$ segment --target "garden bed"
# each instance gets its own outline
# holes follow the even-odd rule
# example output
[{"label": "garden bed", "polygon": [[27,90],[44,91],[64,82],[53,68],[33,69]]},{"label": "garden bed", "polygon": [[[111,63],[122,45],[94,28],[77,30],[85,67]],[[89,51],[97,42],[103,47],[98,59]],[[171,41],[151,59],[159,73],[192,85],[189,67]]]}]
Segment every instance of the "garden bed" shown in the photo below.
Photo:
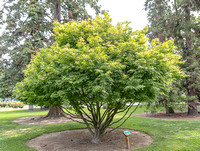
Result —
[{"label": "garden bed", "polygon": [[68,118],[63,117],[61,118],[45,119],[44,116],[32,116],[30,117],[22,117],[14,120],[13,122],[23,125],[36,125],[40,124],[38,125],[42,124],[40,125],[50,124],[63,123],[67,122],[71,122],[73,121]]},{"label": "garden bed", "polygon": [[171,114],[168,116],[167,116],[165,111],[160,111],[152,114],[150,113],[145,113],[135,114],[134,116],[144,117],[151,118],[167,119],[168,120],[200,120],[200,114],[199,114],[195,116],[188,116],[186,111],[177,111],[173,114]]},{"label": "garden bed", "polygon": [[[89,131],[86,129],[82,129],[80,130],[68,130],[60,132],[52,133],[48,134],[44,134],[31,140],[26,143],[29,147],[33,148],[39,151],[67,151],[65,150],[72,151],[124,151],[128,150],[126,144],[125,138],[123,133],[125,129],[118,129],[110,133],[109,133],[102,138],[102,142],[98,144],[93,144],[90,142],[91,138]],[[131,132],[130,139],[130,144],[131,150],[149,145],[153,142],[153,139],[148,135],[138,131],[130,130],[129,131]]]}]

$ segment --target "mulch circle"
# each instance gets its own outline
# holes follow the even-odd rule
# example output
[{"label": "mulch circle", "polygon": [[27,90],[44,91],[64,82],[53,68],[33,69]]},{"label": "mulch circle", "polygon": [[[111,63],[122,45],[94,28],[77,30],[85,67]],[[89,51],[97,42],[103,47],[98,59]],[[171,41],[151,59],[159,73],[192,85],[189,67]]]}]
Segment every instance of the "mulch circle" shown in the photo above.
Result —
[{"label": "mulch circle", "polygon": [[174,120],[200,120],[200,114],[193,116],[188,116],[187,112],[185,111],[177,111],[173,114],[170,114],[168,117],[165,112],[166,111],[160,111],[158,112],[153,114],[149,113],[145,113],[135,114],[133,115],[136,116],[150,118],[157,118],[161,119]]},{"label": "mulch circle", "polygon": [[30,117],[24,117],[13,120],[14,123],[17,123],[23,125],[41,125],[39,124],[43,125],[50,124],[63,123],[67,122],[71,122],[73,121],[68,118],[63,118],[65,117],[60,118],[50,119],[46,119],[42,116],[32,116]]},{"label": "mulch circle", "polygon": [[[122,129],[118,129],[106,135],[102,138],[102,142],[98,144],[93,144],[90,142],[91,138],[90,134],[87,129],[83,129],[79,130],[68,130],[60,132],[52,133],[48,134],[44,134],[31,140],[26,143],[29,147],[33,148],[39,151],[124,151],[128,150],[125,141],[125,137],[123,133],[126,130]],[[149,118],[155,118],[171,120],[200,120],[200,114],[195,116],[188,116],[186,111],[178,111],[174,114],[170,114],[170,116],[166,116],[165,111],[160,111],[154,114],[148,113],[135,114],[134,116],[144,117]],[[73,122],[67,118],[51,119],[47,119],[45,120],[41,117],[35,116],[33,117],[25,117],[19,118],[13,121],[14,122],[20,124],[30,125],[39,124],[51,124],[69,122]],[[138,131],[130,130],[131,135],[128,137],[130,138],[131,150],[149,145],[153,142],[153,138],[146,134]]]},{"label": "mulch circle", "polygon": [[[60,132],[52,133],[48,134],[44,134],[40,136],[28,141],[26,144],[30,147],[35,149],[39,151],[124,151],[128,150],[126,144],[125,137],[123,133],[126,130],[122,129],[118,129],[108,134],[103,137],[101,143],[97,144],[95,144],[91,143],[91,137],[89,131],[86,129],[82,129],[80,130],[68,130]],[[41,116],[33,116],[31,117],[24,117],[16,119],[13,122],[20,124],[26,125],[45,124],[51,124],[68,122],[72,122],[71,120],[66,118],[50,119],[45,119]],[[129,137],[130,138],[130,142],[131,150],[149,145],[153,142],[153,138],[150,136],[146,134],[139,131],[129,130],[131,134]]]},{"label": "mulch circle", "polygon": [[[90,142],[91,138],[89,131],[86,129],[81,129],[79,130],[68,130],[60,132],[52,133],[48,134],[44,134],[31,140],[26,143],[29,147],[33,148],[39,151],[124,151],[128,150],[126,144],[125,137],[123,133],[126,130],[122,129],[118,129],[110,133],[109,133],[103,137],[101,143],[97,144],[93,144]],[[130,138],[130,142],[131,150],[141,147],[143,147],[151,144],[153,141],[152,137],[144,133],[138,131],[130,130],[129,130],[131,134],[129,137]]]}]

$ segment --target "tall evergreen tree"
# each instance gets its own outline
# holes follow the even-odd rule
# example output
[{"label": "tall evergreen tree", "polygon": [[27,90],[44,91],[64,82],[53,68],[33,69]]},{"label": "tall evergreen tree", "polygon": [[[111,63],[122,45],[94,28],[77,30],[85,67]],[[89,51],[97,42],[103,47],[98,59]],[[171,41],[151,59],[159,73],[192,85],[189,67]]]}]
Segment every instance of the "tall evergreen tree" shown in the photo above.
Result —
[{"label": "tall evergreen tree", "polygon": [[4,98],[12,96],[12,92],[14,87],[16,83],[23,80],[24,76],[23,71],[29,63],[31,59],[42,47],[47,46],[53,42],[54,40],[52,36],[53,27],[52,23],[56,20],[63,23],[73,20],[80,21],[91,17],[85,7],[91,7],[98,14],[100,11],[100,7],[98,4],[98,0],[68,0],[64,1],[60,0],[4,0],[2,8],[0,12],[0,25],[1,29],[4,29],[3,33],[0,37],[0,60],[1,66],[0,93],[0,97]]},{"label": "tall evergreen tree", "polygon": [[198,114],[197,107],[197,92],[199,92],[199,86],[200,68],[199,70],[200,62],[199,57],[200,53],[199,48],[198,35],[199,27],[197,22],[194,22],[199,15],[200,9],[200,0],[189,0],[191,1],[185,0],[146,0],[145,7],[148,12],[148,19],[150,23],[150,31],[149,33],[153,38],[157,37],[162,41],[166,39],[171,37],[175,39],[175,42],[178,48],[177,52],[178,51],[182,56],[185,63],[180,66],[186,71],[188,76],[182,82],[180,88],[186,91],[184,91],[187,96],[186,100],[188,103],[188,115],[194,115]]}]

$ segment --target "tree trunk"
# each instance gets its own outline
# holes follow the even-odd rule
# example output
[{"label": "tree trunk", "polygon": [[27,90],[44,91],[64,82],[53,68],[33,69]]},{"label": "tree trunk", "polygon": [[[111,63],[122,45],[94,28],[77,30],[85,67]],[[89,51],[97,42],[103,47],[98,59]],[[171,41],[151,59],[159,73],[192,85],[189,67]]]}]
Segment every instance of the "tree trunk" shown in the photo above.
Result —
[{"label": "tree trunk", "polygon": [[91,142],[95,144],[99,144],[101,141],[101,137],[103,136],[104,132],[105,131],[99,128],[95,128],[95,133],[94,131],[93,137],[91,141]]},{"label": "tree trunk", "polygon": [[198,114],[197,105],[196,101],[194,100],[190,101],[188,103],[188,115],[193,116],[197,115]]},{"label": "tree trunk", "polygon": [[[188,115],[193,116],[198,114],[197,106],[197,102],[194,98],[193,100],[189,100],[188,103]],[[195,96],[195,88],[193,87],[194,88],[190,88],[188,91],[188,95],[191,96]]]},{"label": "tree trunk", "polygon": [[[198,114],[197,105],[197,101],[195,100],[191,100],[189,101],[188,102],[188,115],[189,115],[193,116]],[[191,92],[189,93],[193,93],[188,96],[195,96],[192,94],[196,92],[195,91],[193,87],[193,91],[195,92]],[[192,91],[192,90],[191,89],[191,91]]]},{"label": "tree trunk", "polygon": [[173,108],[168,106],[168,101],[166,99],[165,101],[166,115],[169,116],[170,114],[174,114],[175,113],[173,109]]},{"label": "tree trunk", "polygon": [[[193,99],[194,100],[189,100],[188,103],[188,115],[193,116],[198,114],[197,105],[197,101]],[[189,96],[195,96],[195,88],[191,88],[190,90],[189,88]]]},{"label": "tree trunk", "polygon": [[91,141],[91,143],[98,144],[102,141],[100,141],[100,136],[96,135],[94,135]]},{"label": "tree trunk", "polygon": [[54,107],[55,106],[50,106],[50,108],[48,114],[43,118],[57,118],[66,117],[66,115],[62,109],[62,108],[58,106]]},{"label": "tree trunk", "polygon": [[[50,106],[48,114],[44,117],[47,118],[55,118],[66,117],[66,115],[62,109],[61,106]],[[55,21],[61,22],[61,9],[60,0],[54,0],[53,2],[55,3],[54,12],[54,21],[57,20]]]},{"label": "tree trunk", "polygon": [[60,0],[55,0],[54,14],[54,20],[55,20],[59,22],[61,22],[61,11]]},{"label": "tree trunk", "polygon": [[174,114],[175,112],[173,108],[171,107],[167,107],[169,108],[169,112],[170,114]]}]

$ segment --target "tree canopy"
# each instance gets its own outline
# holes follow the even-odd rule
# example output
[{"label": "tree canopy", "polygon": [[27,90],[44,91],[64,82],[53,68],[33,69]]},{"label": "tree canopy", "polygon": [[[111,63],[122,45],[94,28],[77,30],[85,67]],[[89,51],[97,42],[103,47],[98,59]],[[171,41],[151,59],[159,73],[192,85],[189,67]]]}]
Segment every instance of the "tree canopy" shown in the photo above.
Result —
[{"label": "tree canopy", "polygon": [[[68,107],[65,112],[71,117],[80,117],[86,125],[93,137],[92,142],[98,143],[101,137],[105,134],[108,127],[120,121],[125,121],[129,116],[126,115],[134,103],[138,103],[146,101],[153,101],[158,94],[167,92],[173,80],[179,79],[185,75],[178,67],[179,61],[181,57],[176,53],[176,48],[172,39],[162,43],[157,39],[153,40],[149,45],[148,39],[145,35],[147,28],[141,31],[132,31],[127,22],[119,23],[115,26],[112,25],[110,16],[105,14],[103,19],[97,16],[94,20],[90,19],[88,21],[76,22],[71,21],[63,25],[57,22],[54,23],[54,30],[55,42],[52,46],[41,49],[27,67],[25,71],[25,78],[23,82],[18,83],[15,89],[15,94],[17,98],[23,101],[36,104],[55,105],[66,103],[70,107],[72,107],[73,113]],[[113,121],[115,115],[124,111],[124,116],[117,121]],[[105,104],[107,107],[105,110],[102,108]]]}]

